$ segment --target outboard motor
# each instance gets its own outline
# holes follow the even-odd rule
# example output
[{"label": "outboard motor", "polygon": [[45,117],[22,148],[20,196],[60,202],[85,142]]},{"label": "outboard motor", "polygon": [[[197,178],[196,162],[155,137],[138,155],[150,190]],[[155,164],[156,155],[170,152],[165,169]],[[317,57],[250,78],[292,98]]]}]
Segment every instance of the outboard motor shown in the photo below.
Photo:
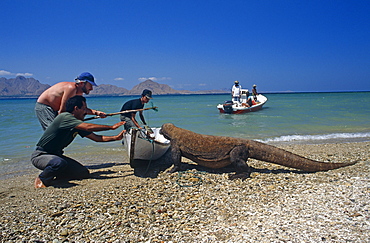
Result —
[{"label": "outboard motor", "polygon": [[233,110],[232,105],[233,105],[233,101],[225,101],[223,105],[224,113],[231,114],[232,114]]}]

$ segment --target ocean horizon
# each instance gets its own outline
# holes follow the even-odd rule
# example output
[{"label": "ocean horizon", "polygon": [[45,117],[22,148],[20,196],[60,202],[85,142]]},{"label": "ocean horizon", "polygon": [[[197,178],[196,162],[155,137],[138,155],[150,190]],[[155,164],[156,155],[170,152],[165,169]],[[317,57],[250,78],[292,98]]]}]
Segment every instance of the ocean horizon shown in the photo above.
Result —
[{"label": "ocean horizon", "polygon": [[[370,91],[355,91],[357,90],[350,91],[346,90],[342,91],[293,91],[287,90],[289,91],[262,91],[261,94],[293,94],[314,93],[365,93],[369,92],[370,94]],[[154,94],[153,97],[156,96],[156,97],[163,96],[186,96],[197,95],[195,96],[202,95],[229,95],[230,92],[225,90],[225,92],[210,92],[206,91],[203,93],[197,93],[203,91],[201,90],[197,91],[189,91],[195,93],[186,93],[180,94],[182,93],[164,94]],[[115,94],[99,95],[90,94],[84,97],[97,98],[101,98],[122,97],[135,97],[138,95],[113,95]],[[15,99],[36,99],[39,97],[34,95],[33,95],[31,96],[0,96],[0,100]]]},{"label": "ocean horizon", "polygon": [[[158,127],[165,123],[172,123],[179,127],[203,134],[222,136],[237,137],[256,140],[274,145],[283,144],[308,144],[357,142],[370,141],[370,92],[290,92],[286,93],[263,93],[269,99],[261,111],[236,115],[218,113],[216,105],[232,98],[227,94],[156,95],[145,107],[158,106],[158,112],[151,110],[143,112],[148,124],[152,127]],[[26,171],[37,171],[30,163],[29,158],[43,132],[34,113],[35,98],[9,98],[0,100],[0,107],[2,124],[0,132],[3,136],[0,142],[0,165],[1,169],[0,178],[4,178],[26,173]],[[93,165],[111,161],[127,161],[126,153],[120,141],[105,143],[98,143],[78,136],[65,151],[65,155],[78,159],[83,159],[84,164]],[[97,97],[86,96],[88,107],[110,113],[120,111],[123,103],[138,96],[111,96]],[[103,119],[95,119],[88,122],[94,123],[112,125],[119,122],[119,116],[113,116]],[[120,131],[112,131],[100,132],[97,134],[114,135]]]}]

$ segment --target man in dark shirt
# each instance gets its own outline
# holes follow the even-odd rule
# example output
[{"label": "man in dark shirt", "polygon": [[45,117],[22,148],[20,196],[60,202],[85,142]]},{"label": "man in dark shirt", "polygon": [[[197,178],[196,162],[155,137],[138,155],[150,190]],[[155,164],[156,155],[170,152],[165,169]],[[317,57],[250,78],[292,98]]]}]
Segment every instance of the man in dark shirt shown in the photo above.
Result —
[{"label": "man in dark shirt", "polygon": [[[132,110],[143,109],[145,103],[148,103],[151,98],[152,100],[152,93],[149,89],[144,89],[142,93],[141,98],[128,101],[122,106],[121,111]],[[125,113],[121,114],[121,121],[125,121],[126,122],[124,126],[126,131],[128,131],[132,127],[136,127],[140,129],[142,129],[138,122],[135,120],[136,112],[131,112],[129,113]],[[140,118],[144,125],[146,125],[146,122],[143,115],[143,111],[139,111],[139,114]]]},{"label": "man in dark shirt", "polygon": [[83,120],[88,111],[86,100],[83,96],[76,95],[68,100],[66,104],[66,112],[59,114],[47,128],[37,144],[36,150],[34,152],[31,157],[32,164],[37,168],[44,171],[35,179],[35,188],[45,187],[51,185],[54,179],[83,179],[89,177],[89,172],[87,168],[75,160],[63,155],[63,149],[71,143],[78,133],[82,137],[86,137],[97,142],[106,142],[110,141],[121,140],[123,137],[124,130],[115,136],[108,136],[98,135],[92,132],[97,131],[114,130],[124,124],[124,122],[120,122],[112,126],[92,124],[83,122]]}]

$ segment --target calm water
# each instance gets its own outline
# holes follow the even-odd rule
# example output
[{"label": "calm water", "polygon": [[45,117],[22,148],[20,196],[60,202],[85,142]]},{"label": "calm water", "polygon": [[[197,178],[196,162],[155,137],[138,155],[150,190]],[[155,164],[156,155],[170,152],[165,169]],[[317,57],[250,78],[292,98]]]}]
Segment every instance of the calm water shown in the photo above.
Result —
[{"label": "calm water", "polygon": [[[260,140],[271,144],[282,143],[322,143],[370,141],[370,92],[359,92],[357,93],[303,93],[281,94],[266,94],[269,100],[261,111],[239,115],[220,114],[216,108],[217,104],[230,99],[230,95],[200,95],[178,96],[154,96],[153,105],[158,107],[158,112],[151,110],[144,112],[147,121],[150,126],[154,127],[170,122],[177,126],[203,134],[237,137]],[[37,99],[8,99],[0,101],[0,114],[1,120],[0,133],[3,137],[0,141],[0,179],[37,170],[30,165],[29,158],[39,138],[42,134],[42,130],[34,114],[34,105]],[[66,154],[79,160],[84,164],[94,165],[109,162],[124,162],[127,158],[120,142],[102,143],[97,143],[85,138],[77,137],[70,147],[66,148]],[[123,103],[137,97],[112,97],[96,98],[87,96],[87,102],[89,107],[111,113],[119,111]],[[119,116],[115,116],[92,121],[98,123],[111,125],[119,121]],[[117,131],[100,132],[100,134],[110,135],[117,134]],[[149,102],[146,107],[150,106]]]}]

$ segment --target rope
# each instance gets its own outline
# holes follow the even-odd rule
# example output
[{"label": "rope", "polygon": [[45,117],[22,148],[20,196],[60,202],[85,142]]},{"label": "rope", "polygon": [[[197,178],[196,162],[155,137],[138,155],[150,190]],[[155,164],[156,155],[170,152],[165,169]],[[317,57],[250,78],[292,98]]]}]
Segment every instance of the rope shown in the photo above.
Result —
[{"label": "rope", "polygon": [[151,106],[152,106],[154,111],[158,112],[158,107],[154,107],[154,104],[151,100],[150,102]]},{"label": "rope", "polygon": [[[178,174],[178,178],[176,181],[177,184],[181,187],[193,187],[198,186],[203,183],[203,181],[201,177],[193,174],[204,174],[205,172],[198,171],[194,172],[190,171],[191,170],[187,170],[185,171],[179,171]],[[185,183],[184,183],[180,181],[181,179],[185,181]],[[186,182],[190,184],[185,184]],[[185,178],[182,178],[183,177]]]},{"label": "rope", "polygon": [[146,137],[145,136],[145,130],[140,130],[142,134],[142,137],[138,137],[141,139],[146,140],[152,144],[152,152],[151,157],[149,161],[148,165],[145,172],[144,171],[144,176],[146,175],[149,170],[153,157],[154,153],[154,139],[150,139]]},{"label": "rope", "polygon": [[152,154],[150,159],[146,170],[144,174],[144,177],[146,175],[150,167],[154,153],[154,140],[147,139],[149,140],[147,141],[150,141],[152,145]]},{"label": "rope", "polygon": [[[142,136],[138,138],[143,139],[149,141],[152,145],[152,152],[151,157],[149,161],[148,165],[144,174],[144,176],[148,173],[154,154],[154,139],[150,139],[145,136],[145,130],[141,129]],[[153,106],[155,105],[153,103],[152,100],[150,103],[152,107],[151,109],[155,111],[156,112],[158,112],[158,108]],[[150,116],[150,112],[149,115],[147,116]]]}]

